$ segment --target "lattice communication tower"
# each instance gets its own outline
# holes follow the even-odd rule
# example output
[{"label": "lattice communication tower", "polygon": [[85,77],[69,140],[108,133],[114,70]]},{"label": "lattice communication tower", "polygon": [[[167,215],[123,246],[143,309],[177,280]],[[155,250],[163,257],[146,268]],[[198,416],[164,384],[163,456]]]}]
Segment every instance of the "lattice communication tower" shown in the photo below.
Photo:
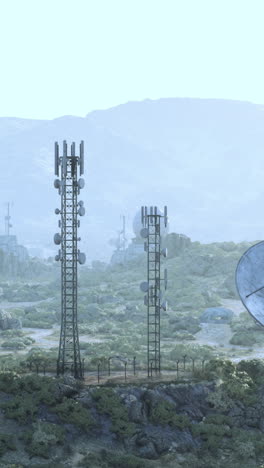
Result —
[{"label": "lattice communication tower", "polygon": [[54,241],[56,245],[60,245],[60,249],[55,259],[61,262],[61,327],[59,349],[57,364],[57,376],[62,375],[67,372],[71,372],[75,378],[83,379],[84,375],[80,353],[78,327],[77,312],[77,264],[85,264],[85,254],[78,249],[78,228],[80,224],[78,217],[85,215],[85,209],[82,201],[78,201],[78,196],[81,190],[84,186],[84,178],[78,178],[78,169],[81,176],[84,172],[84,141],[80,142],[79,156],[76,155],[74,141],[71,145],[71,151],[69,156],[66,141],[63,141],[63,153],[61,157],[59,154],[59,145],[55,141],[55,175],[61,177],[54,181],[55,188],[58,189],[61,200],[61,208],[56,208],[55,214],[60,215],[59,224],[61,231],[54,235]]},{"label": "lattice communication tower", "polygon": [[141,207],[141,220],[143,226],[140,233],[145,240],[144,248],[147,253],[147,282],[141,283],[140,288],[146,294],[144,298],[144,302],[147,307],[147,361],[148,377],[152,376],[152,373],[159,374],[161,370],[160,335],[160,309],[167,310],[167,302],[162,300],[161,282],[164,281],[164,288],[167,289],[167,270],[165,269],[163,278],[161,278],[161,256],[167,257],[167,249],[161,249],[161,223],[162,217],[166,228],[168,223],[167,210],[167,206],[164,207],[164,213],[163,215],[157,207]]}]

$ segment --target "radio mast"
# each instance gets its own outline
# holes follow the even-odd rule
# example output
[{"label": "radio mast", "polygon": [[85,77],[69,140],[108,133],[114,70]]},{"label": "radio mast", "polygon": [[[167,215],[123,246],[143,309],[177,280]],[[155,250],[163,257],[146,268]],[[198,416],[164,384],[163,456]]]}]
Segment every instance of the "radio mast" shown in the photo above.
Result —
[{"label": "radio mast", "polygon": [[147,282],[141,283],[140,288],[146,294],[144,298],[144,302],[147,307],[147,361],[148,377],[152,376],[152,371],[159,375],[161,371],[160,352],[160,309],[167,310],[167,302],[162,300],[161,281],[164,281],[164,288],[167,289],[167,270],[165,269],[163,278],[161,278],[161,256],[167,257],[167,249],[161,249],[161,219],[163,218],[166,229],[168,220],[167,213],[167,206],[164,207],[164,216],[156,206],[148,208],[146,206],[141,208],[141,220],[143,227],[140,233],[142,237],[146,239],[144,246],[147,256]]},{"label": "radio mast", "polygon": [[61,208],[56,208],[55,214],[60,215],[59,226],[61,231],[54,235],[54,243],[61,246],[59,251],[55,258],[56,260],[61,262],[61,327],[59,348],[57,364],[57,376],[71,371],[75,378],[83,379],[84,375],[80,353],[77,314],[77,264],[84,264],[86,259],[85,254],[80,252],[77,243],[81,239],[77,237],[79,224],[78,216],[82,216],[86,213],[82,202],[77,200],[80,191],[85,185],[83,177],[78,179],[78,169],[81,176],[84,172],[84,143],[82,140],[80,144],[79,157],[75,152],[75,143],[71,143],[71,155],[67,154],[67,143],[63,140],[63,155],[59,157],[59,145],[55,141],[55,175],[61,177],[54,181],[55,188],[58,189],[61,200]]}]

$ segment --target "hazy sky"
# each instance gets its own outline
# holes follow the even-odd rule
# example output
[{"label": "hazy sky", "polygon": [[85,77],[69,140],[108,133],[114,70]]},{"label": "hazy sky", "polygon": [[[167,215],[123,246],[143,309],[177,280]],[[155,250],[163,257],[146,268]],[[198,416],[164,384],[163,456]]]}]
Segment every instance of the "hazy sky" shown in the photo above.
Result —
[{"label": "hazy sky", "polygon": [[1,87],[0,104],[0,116],[9,116],[50,119],[68,114],[84,116],[92,110],[106,108],[132,100],[155,99],[163,97],[201,97],[243,100],[264,104],[264,0],[0,0]]}]

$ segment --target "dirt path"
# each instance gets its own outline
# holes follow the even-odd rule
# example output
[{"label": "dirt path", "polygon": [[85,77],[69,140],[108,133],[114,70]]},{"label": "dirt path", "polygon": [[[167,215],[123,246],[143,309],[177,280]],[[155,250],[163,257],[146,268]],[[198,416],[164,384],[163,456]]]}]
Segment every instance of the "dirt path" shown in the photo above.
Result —
[{"label": "dirt path", "polygon": [[21,308],[19,307],[33,307],[38,305],[42,303],[49,302],[53,300],[53,298],[47,298],[49,299],[38,300],[40,301],[28,302],[0,302],[0,309]]}]

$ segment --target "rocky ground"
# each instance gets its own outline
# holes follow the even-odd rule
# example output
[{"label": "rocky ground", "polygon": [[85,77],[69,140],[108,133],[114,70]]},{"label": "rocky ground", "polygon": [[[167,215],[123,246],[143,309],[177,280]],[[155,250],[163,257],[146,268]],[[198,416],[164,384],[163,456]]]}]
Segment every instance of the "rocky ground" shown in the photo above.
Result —
[{"label": "rocky ground", "polygon": [[264,369],[253,363],[246,367],[236,367],[224,361],[220,364],[210,364],[203,377],[211,375],[210,379],[188,383],[172,381],[122,385],[84,386],[70,377],[59,380],[34,376],[15,376],[10,373],[0,374],[0,468],[45,468],[75,468],[138,468],[166,466],[170,468],[260,468],[264,460],[264,402],[263,393]]}]

